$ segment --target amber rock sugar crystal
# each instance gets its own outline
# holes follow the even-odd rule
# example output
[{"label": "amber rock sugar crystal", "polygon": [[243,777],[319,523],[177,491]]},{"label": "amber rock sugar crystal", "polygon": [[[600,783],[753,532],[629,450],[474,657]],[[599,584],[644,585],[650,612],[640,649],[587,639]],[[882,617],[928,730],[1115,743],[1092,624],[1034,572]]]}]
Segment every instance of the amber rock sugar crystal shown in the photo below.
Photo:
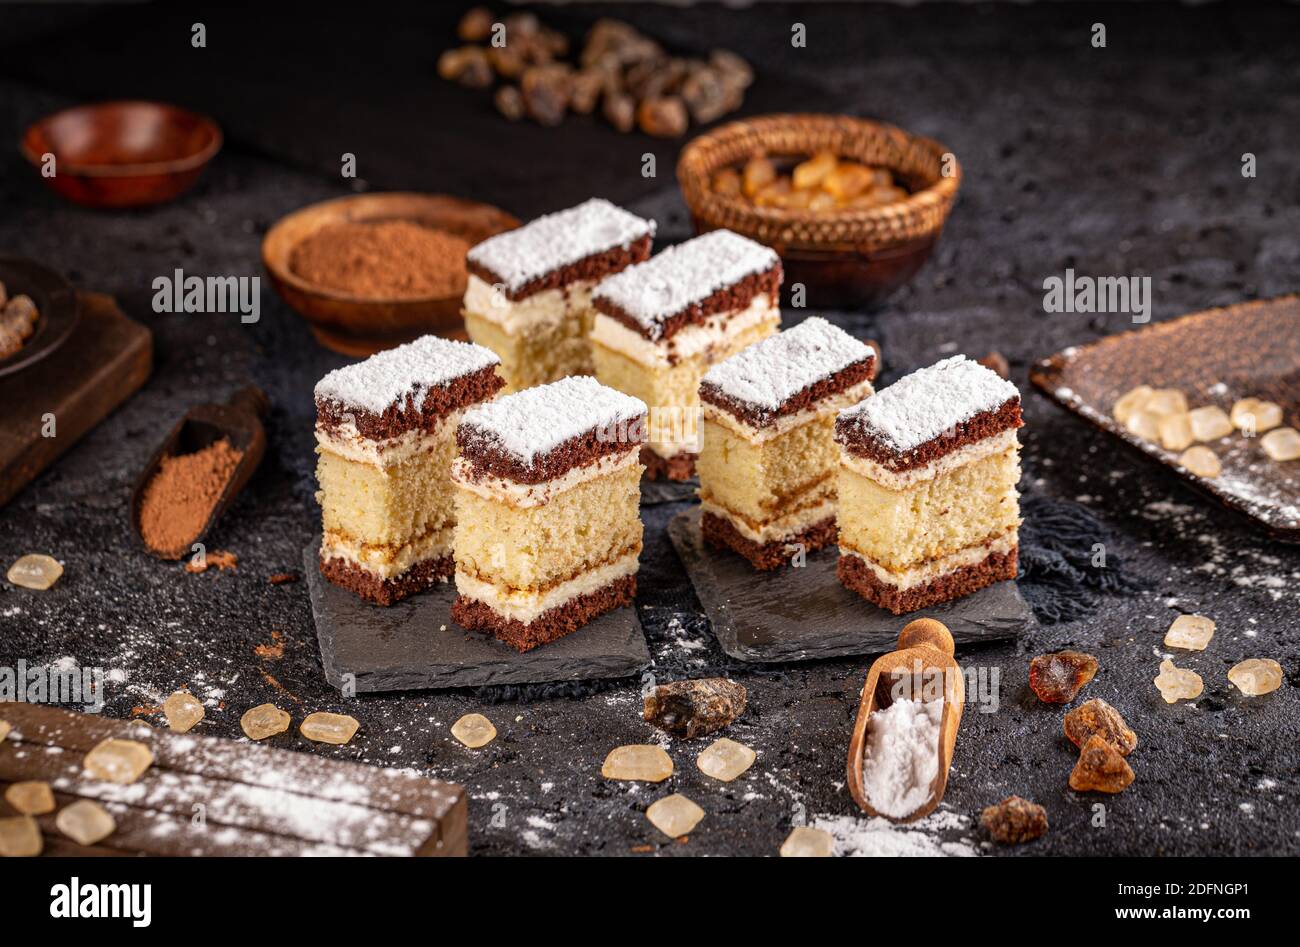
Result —
[{"label": "amber rock sugar crystal", "polygon": [[1239,663],[1229,670],[1228,679],[1246,696],[1262,696],[1280,688],[1283,677],[1282,667],[1276,660],[1252,658]]},{"label": "amber rock sugar crystal", "polygon": [[697,766],[704,774],[724,782],[731,782],[749,769],[756,759],[756,753],[752,748],[724,737],[715,741],[701,752],[697,760]]},{"label": "amber rock sugar crystal", "polygon": [[672,775],[673,769],[672,760],[662,748],[654,745],[625,745],[613,749],[607,756],[602,767],[602,776],[607,779],[660,782]]},{"label": "amber rock sugar crystal", "polygon": [[261,740],[287,731],[291,722],[291,716],[268,702],[246,711],[241,717],[240,724],[245,734],[252,740]]},{"label": "amber rock sugar crystal", "polygon": [[112,834],[116,828],[115,820],[104,808],[94,801],[83,799],[73,803],[61,810],[56,817],[55,824],[61,833],[81,845],[93,845]]},{"label": "amber rock sugar crystal", "polygon": [[692,831],[704,817],[705,813],[703,809],[685,796],[678,794],[673,794],[656,801],[647,808],[646,817],[653,825],[670,838],[678,838]]},{"label": "amber rock sugar crystal", "polygon": [[452,735],[467,748],[478,749],[492,742],[497,736],[496,728],[489,719],[479,713],[471,713],[462,716],[452,725],[451,730]]},{"label": "amber rock sugar crystal", "polygon": [[86,754],[83,767],[91,777],[119,784],[132,784],[152,765],[154,757],[149,747],[139,741],[113,738],[109,738],[102,741]]},{"label": "amber rock sugar crystal", "polygon": [[800,826],[793,829],[780,848],[780,857],[831,857],[834,853],[834,837],[826,831],[806,826]]},{"label": "amber rock sugar crystal", "polygon": [[1134,774],[1128,763],[1116,748],[1099,734],[1094,734],[1083,746],[1078,760],[1069,778],[1069,786],[1076,791],[1094,791],[1117,794],[1133,782]]},{"label": "amber rock sugar crystal", "polygon": [[338,745],[348,744],[359,728],[359,722],[351,716],[327,712],[314,712],[306,717],[300,727],[300,731],[304,737],[312,741]]},{"label": "amber rock sugar crystal", "polygon": [[204,705],[192,695],[186,691],[177,691],[171,695],[164,701],[163,708],[169,727],[173,732],[186,733],[205,717]]},{"label": "amber rock sugar crystal", "polygon": [[1046,834],[1049,826],[1046,811],[1042,806],[1018,796],[1010,796],[995,805],[987,807],[981,813],[981,825],[995,842],[1007,845],[1020,844],[1034,840]]},{"label": "amber rock sugar crystal", "polygon": [[1137,747],[1138,738],[1115,708],[1103,700],[1095,698],[1068,712],[1064,719],[1064,733],[1069,740],[1081,749],[1093,735],[1099,735],[1126,757]]},{"label": "amber rock sugar crystal", "polygon": [[1192,651],[1204,651],[1216,631],[1216,624],[1212,619],[1198,615],[1180,615],[1171,624],[1163,641],[1166,647]]},{"label": "amber rock sugar crystal", "polygon": [[1074,651],[1063,651],[1037,656],[1031,660],[1029,679],[1031,687],[1040,700],[1046,703],[1057,704],[1069,703],[1095,675],[1099,666],[1096,658],[1090,654]]},{"label": "amber rock sugar crystal", "polygon": [[56,806],[55,800],[49,784],[43,781],[22,781],[13,783],[5,790],[4,799],[17,813],[27,815],[42,815],[53,811]]},{"label": "amber rock sugar crystal", "polygon": [[1166,702],[1172,704],[1181,699],[1189,700],[1198,697],[1203,692],[1203,680],[1195,671],[1177,668],[1172,660],[1166,659],[1160,664],[1160,671],[1154,682]]},{"label": "amber rock sugar crystal", "polygon": [[0,857],[35,857],[43,851],[43,839],[38,823],[28,814],[7,818],[0,818]]}]

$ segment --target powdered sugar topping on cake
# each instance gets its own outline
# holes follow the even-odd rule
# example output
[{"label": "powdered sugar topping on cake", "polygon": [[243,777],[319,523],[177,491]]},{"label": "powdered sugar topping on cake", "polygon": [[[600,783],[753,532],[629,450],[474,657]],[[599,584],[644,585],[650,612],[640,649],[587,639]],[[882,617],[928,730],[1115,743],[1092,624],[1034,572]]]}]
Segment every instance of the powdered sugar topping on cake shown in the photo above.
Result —
[{"label": "powdered sugar topping on cake", "polygon": [[468,260],[485,268],[502,280],[507,291],[517,291],[534,279],[590,256],[617,248],[627,248],[633,243],[655,233],[656,223],[636,216],[604,199],[594,198],[574,207],[540,217],[517,229],[493,236],[471,248],[467,255]]},{"label": "powdered sugar topping on cake", "polygon": [[314,392],[317,400],[327,400],[379,414],[408,396],[418,405],[430,389],[447,385],[458,378],[498,364],[500,359],[490,350],[479,345],[446,339],[430,335],[376,354],[358,363],[329,372],[317,384]]},{"label": "powdered sugar topping on cake", "polygon": [[752,345],[710,369],[703,377],[703,384],[714,387],[732,399],[770,411],[777,411],[791,398],[820,381],[874,355],[871,348],[821,317],[811,317],[798,325]]},{"label": "powdered sugar topping on cake", "polygon": [[856,425],[895,451],[909,451],[948,432],[957,425],[981,413],[995,411],[1009,400],[1019,397],[1019,390],[1013,384],[982,365],[960,354],[912,373],[840,414],[841,423]]},{"label": "powdered sugar topping on cake", "polygon": [[632,266],[600,283],[594,296],[610,302],[642,325],[653,339],[662,334],[662,323],[668,318],[707,298],[718,290],[734,285],[748,276],[767,271],[780,262],[777,254],[769,248],[727,230],[716,230],[667,249],[645,262]]},{"label": "powdered sugar topping on cake", "polygon": [[647,414],[647,407],[642,401],[605,386],[588,376],[571,376],[550,384],[534,387],[478,406],[466,412],[461,424],[499,449],[527,463],[592,430],[605,429],[616,432],[624,425]]}]

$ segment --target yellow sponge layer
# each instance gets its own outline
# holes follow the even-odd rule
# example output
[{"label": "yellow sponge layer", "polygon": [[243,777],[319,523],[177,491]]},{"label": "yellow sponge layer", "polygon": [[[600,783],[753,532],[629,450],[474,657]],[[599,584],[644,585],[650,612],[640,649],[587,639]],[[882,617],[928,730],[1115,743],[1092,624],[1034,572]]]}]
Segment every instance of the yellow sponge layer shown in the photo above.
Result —
[{"label": "yellow sponge layer", "polygon": [[464,315],[467,332],[471,341],[491,349],[502,361],[497,370],[506,383],[503,394],[551,382],[572,375],[591,375],[594,370],[587,336],[591,328],[592,310],[588,308],[570,317],[533,326],[518,335],[505,332],[500,325],[468,312]]},{"label": "yellow sponge layer", "polygon": [[753,521],[764,521],[787,512],[790,501],[818,485],[828,482],[828,488],[819,492],[833,498],[834,473],[838,465],[838,447],[833,440],[834,414],[806,422],[757,445],[745,439],[724,423],[706,417],[703,426],[703,444],[695,465],[701,484],[701,496]]},{"label": "yellow sponge layer", "polygon": [[322,507],[324,531],[344,534],[362,543],[375,544],[400,544],[436,529],[451,526],[454,521],[454,503],[449,471],[456,452],[456,444],[448,425],[445,433],[440,431],[432,449],[415,455],[405,462],[384,468],[343,458],[326,450],[319,450],[317,476],[320,487],[317,498]]},{"label": "yellow sponge layer", "polygon": [[1020,524],[1017,485],[1020,475],[1018,447],[975,461],[900,491],[892,491],[841,465],[838,476],[838,521],[840,545],[857,551],[892,571],[900,571],[998,537]]},{"label": "yellow sponge layer", "polygon": [[518,508],[483,496],[461,486],[456,489],[457,524],[454,554],[458,570],[486,581],[516,589],[543,589],[640,547],[643,532],[639,512],[641,465],[634,465],[584,482],[551,498],[545,505]]}]

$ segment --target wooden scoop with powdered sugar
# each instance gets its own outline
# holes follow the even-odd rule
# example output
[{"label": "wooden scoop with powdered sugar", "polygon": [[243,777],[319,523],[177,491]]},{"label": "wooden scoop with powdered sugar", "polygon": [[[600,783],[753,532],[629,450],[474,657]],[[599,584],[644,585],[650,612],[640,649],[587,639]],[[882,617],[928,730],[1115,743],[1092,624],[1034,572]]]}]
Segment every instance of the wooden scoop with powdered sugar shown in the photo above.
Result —
[{"label": "wooden scoop with powdered sugar", "polygon": [[[897,649],[877,659],[868,672],[849,748],[847,771],[849,791],[860,808],[871,816],[882,816],[898,822],[912,822],[932,812],[943,798],[965,699],[963,673],[954,658],[954,641],[948,629],[937,620],[924,618],[910,622],[901,632]],[[871,795],[874,783],[869,779],[870,767],[898,762],[903,770],[883,782],[893,788],[907,789],[907,777],[930,772],[929,760],[898,759],[887,761],[869,759],[871,714],[891,708],[900,699],[926,703],[942,701],[933,748],[938,760],[927,785],[917,784],[889,799]],[[925,715],[921,713],[906,720],[917,720],[921,731],[927,733]],[[901,745],[906,748],[908,734],[890,741],[892,750]]]}]

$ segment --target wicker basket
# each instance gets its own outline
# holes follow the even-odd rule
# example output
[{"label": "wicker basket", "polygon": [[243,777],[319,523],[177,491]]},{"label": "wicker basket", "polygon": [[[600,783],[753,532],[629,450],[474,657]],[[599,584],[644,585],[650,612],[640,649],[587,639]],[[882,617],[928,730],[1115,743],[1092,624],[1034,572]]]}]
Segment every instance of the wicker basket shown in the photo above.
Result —
[{"label": "wicker basket", "polygon": [[[812,114],[778,114],[731,122],[693,140],[684,148],[676,172],[686,202],[700,230],[726,228],[771,246],[784,255],[789,250],[850,252],[872,254],[921,241],[931,244],[940,232],[959,188],[961,172],[956,159],[949,156],[947,176],[944,172],[946,150],[941,144],[891,126],[855,117]],[[829,150],[844,158],[890,169],[912,193],[906,199],[878,207],[817,211],[753,206],[745,198],[714,193],[711,184],[715,172],[725,167],[738,166],[754,154],[763,153],[773,158],[790,157],[805,158],[820,150]]]}]

